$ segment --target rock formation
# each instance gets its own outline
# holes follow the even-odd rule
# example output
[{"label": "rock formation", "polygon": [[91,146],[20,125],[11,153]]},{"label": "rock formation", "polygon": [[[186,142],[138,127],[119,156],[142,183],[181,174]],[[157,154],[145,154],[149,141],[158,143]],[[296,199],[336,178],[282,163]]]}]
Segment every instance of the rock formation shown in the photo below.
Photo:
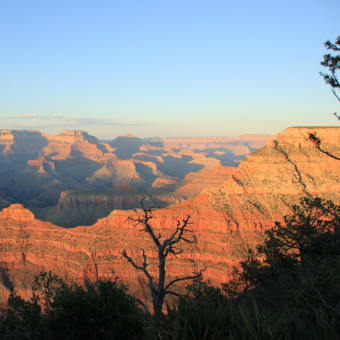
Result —
[{"label": "rock formation", "polygon": [[[267,143],[262,149],[248,155],[238,168],[220,166],[212,169],[205,169],[185,177],[181,187],[177,187],[173,193],[177,193],[177,198],[182,195],[181,191],[195,197],[154,211],[153,226],[164,236],[174,231],[177,220],[190,214],[192,223],[191,228],[196,234],[198,241],[197,245],[186,247],[181,255],[169,259],[167,271],[170,278],[206,267],[204,276],[216,284],[226,281],[229,277],[233,266],[245,256],[249,246],[253,246],[263,238],[263,231],[290,211],[291,204],[297,203],[301,197],[315,195],[327,198],[340,204],[340,169],[338,161],[317,150],[308,138],[308,133],[315,133],[322,141],[323,148],[336,156],[340,156],[340,128],[319,128],[294,127],[286,130]],[[3,292],[14,289],[24,295],[30,287],[33,275],[42,270],[52,270],[58,274],[79,281],[101,277],[119,276],[122,280],[128,283],[132,291],[142,297],[146,294],[142,276],[133,269],[120,254],[125,247],[129,254],[137,260],[141,258],[142,246],[150,258],[151,264],[155,262],[156,255],[146,234],[128,222],[127,218],[136,212],[129,210],[115,210],[92,225],[66,229],[34,218],[32,213],[19,204],[15,204],[0,211],[0,269]],[[109,197],[103,200],[101,196],[91,198],[100,206],[110,206]],[[68,200],[75,200],[75,196],[71,196],[68,192],[61,195],[60,207]],[[171,186],[173,182],[165,180],[158,185]]]},{"label": "rock formation", "polygon": [[[51,135],[32,130],[23,131],[11,130],[0,130],[0,208],[8,206],[12,203],[20,203],[31,209],[38,218],[50,221],[59,225],[70,227],[82,224],[92,225],[97,219],[109,214],[113,209],[125,209],[134,208],[142,195],[146,196],[152,205],[162,207],[186,198],[192,198],[191,194],[184,194],[179,198],[180,189],[171,196],[171,192],[176,190],[188,181],[187,175],[201,170],[218,166],[225,161],[235,164],[248,153],[252,137],[256,142],[260,136],[254,136],[240,141],[228,138],[220,138],[217,144],[214,138],[207,138],[202,145],[206,149],[195,150],[198,141],[194,139],[185,142],[185,150],[179,145],[183,142],[162,140],[156,138],[142,139],[131,135],[121,136],[109,142],[103,142],[83,131],[64,131],[57,135]],[[230,150],[235,147],[239,149],[234,153]]]}]

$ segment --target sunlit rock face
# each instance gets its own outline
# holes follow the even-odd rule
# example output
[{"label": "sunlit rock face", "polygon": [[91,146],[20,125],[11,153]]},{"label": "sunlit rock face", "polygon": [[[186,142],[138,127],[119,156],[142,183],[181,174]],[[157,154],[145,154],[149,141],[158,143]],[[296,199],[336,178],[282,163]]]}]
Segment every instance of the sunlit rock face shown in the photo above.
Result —
[{"label": "sunlit rock face", "polygon": [[83,131],[64,131],[57,135],[50,135],[34,130],[0,130],[0,208],[8,206],[12,203],[21,203],[33,211],[37,218],[49,221],[62,226],[73,227],[80,224],[91,225],[99,218],[106,216],[114,209],[127,209],[136,208],[141,197],[145,196],[150,205],[157,207],[164,207],[170,204],[191,198],[200,191],[190,189],[190,174],[195,174],[202,170],[212,169],[228,162],[234,165],[248,153],[253,146],[261,140],[263,145],[267,137],[258,135],[233,139],[227,138],[183,139],[160,139],[156,138],[144,139],[128,135],[118,137],[111,141],[103,142]]},{"label": "sunlit rock face", "polygon": [[[153,227],[164,237],[174,231],[178,220],[190,215],[192,223],[190,227],[196,234],[199,243],[193,246],[184,246],[184,253],[169,259],[167,270],[169,278],[206,268],[204,276],[215,284],[225,282],[230,276],[232,269],[246,254],[248,246],[253,246],[263,239],[263,231],[273,225],[275,220],[281,220],[283,215],[291,212],[291,205],[298,202],[302,196],[322,196],[340,204],[340,172],[339,162],[316,149],[308,138],[308,133],[316,133],[321,140],[323,149],[330,153],[339,157],[340,153],[340,128],[315,128],[298,127],[287,129],[278,135],[259,150],[248,155],[238,168],[220,166],[212,169],[204,169],[197,173],[188,175],[184,178],[182,187],[177,188],[174,193],[182,189],[195,197],[191,199],[183,200],[178,199],[178,203],[154,211]],[[80,281],[91,278],[119,276],[121,280],[127,282],[133,292],[144,298],[143,276],[132,268],[120,254],[125,248],[130,256],[141,262],[141,248],[144,248],[150,259],[150,269],[154,274],[156,257],[155,249],[146,234],[128,221],[128,216],[134,216],[135,212],[131,210],[115,210],[100,219],[91,226],[83,226],[67,229],[34,218],[31,212],[17,204],[0,211],[0,262],[2,284],[5,292],[13,288],[23,294],[29,290],[33,275],[42,270],[52,270],[60,275]],[[93,197],[98,200],[98,206],[110,205],[105,199]],[[174,183],[165,180],[158,185],[168,187]],[[75,199],[66,195],[61,198],[65,201]],[[133,188],[125,188],[133,195]],[[123,189],[117,188],[118,193]]]},{"label": "sunlit rock face", "polygon": [[298,202],[302,196],[319,196],[339,202],[340,186],[340,172],[339,161],[320,152],[308,138],[309,134],[316,132],[321,140],[324,149],[335,155],[340,155],[340,128],[335,127],[325,128],[291,127],[277,135],[274,139],[267,142],[266,146],[255,152],[248,155],[233,174],[216,190],[209,192],[211,202],[219,209],[224,205],[224,209],[231,228],[239,227],[244,230],[253,230],[254,226],[266,228],[283,215],[290,211],[290,206]]}]

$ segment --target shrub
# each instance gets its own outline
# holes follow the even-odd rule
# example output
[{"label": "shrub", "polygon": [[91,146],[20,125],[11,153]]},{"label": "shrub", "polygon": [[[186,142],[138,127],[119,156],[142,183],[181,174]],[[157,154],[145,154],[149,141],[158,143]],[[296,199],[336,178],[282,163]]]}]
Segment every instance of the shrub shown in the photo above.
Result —
[{"label": "shrub", "polygon": [[82,339],[141,339],[144,335],[144,315],[138,307],[134,298],[126,293],[126,287],[116,281],[106,281],[100,280],[94,283],[87,283],[85,287],[75,284],[66,284],[62,279],[50,273],[42,273],[36,279],[33,288],[34,293],[31,301],[25,301],[19,297],[11,295],[9,299],[7,311],[3,311],[2,324],[3,334],[7,335],[7,339],[12,339],[13,325],[16,325],[16,335],[13,339]]}]

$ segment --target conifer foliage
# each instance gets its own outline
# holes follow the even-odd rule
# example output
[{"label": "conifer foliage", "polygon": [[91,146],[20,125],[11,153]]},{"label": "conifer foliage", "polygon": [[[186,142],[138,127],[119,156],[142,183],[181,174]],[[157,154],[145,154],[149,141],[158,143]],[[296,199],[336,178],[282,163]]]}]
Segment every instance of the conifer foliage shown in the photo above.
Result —
[{"label": "conifer foliage", "polygon": [[[331,54],[334,52],[340,52],[340,36],[338,36],[334,43],[328,40],[324,44],[325,46],[331,53],[328,53],[323,56],[324,59],[321,63],[321,65],[328,69],[328,73],[320,72],[321,75],[327,84],[332,88],[332,92],[340,103],[340,84],[337,73],[339,72],[340,68],[340,54]],[[340,120],[340,116],[336,113],[333,114]]]}]

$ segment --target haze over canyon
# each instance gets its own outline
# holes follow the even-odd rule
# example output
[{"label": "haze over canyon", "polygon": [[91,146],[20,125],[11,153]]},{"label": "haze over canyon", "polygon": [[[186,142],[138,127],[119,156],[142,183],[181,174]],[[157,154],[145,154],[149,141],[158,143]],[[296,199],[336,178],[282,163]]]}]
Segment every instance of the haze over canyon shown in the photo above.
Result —
[{"label": "haze over canyon", "polygon": [[[149,138],[143,139],[130,135],[120,136],[110,141],[103,142],[83,131],[64,131],[57,135],[44,134],[39,131],[0,130],[0,209],[14,203],[20,203],[34,212],[36,217],[63,226],[69,227],[81,224],[86,225],[93,224],[98,218],[106,216],[114,209],[138,208],[141,195],[146,196],[150,206],[161,207],[190,198],[198,194],[203,187],[208,185],[209,169],[224,166],[237,166],[246,155],[264,145],[270,135],[246,135],[235,138],[222,137],[218,138]],[[221,176],[210,176],[210,182],[221,182]]]}]

